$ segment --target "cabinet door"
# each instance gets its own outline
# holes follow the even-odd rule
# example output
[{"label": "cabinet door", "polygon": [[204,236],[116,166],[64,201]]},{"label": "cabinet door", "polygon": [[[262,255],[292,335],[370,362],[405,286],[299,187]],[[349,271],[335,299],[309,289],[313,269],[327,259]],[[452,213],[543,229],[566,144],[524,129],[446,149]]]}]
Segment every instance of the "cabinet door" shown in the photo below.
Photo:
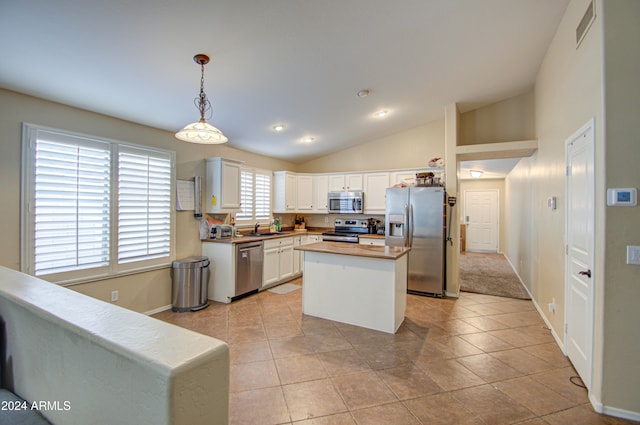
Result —
[{"label": "cabinet door", "polygon": [[326,175],[318,175],[314,177],[314,195],[315,199],[314,206],[314,211],[321,212],[327,212],[328,208],[327,201],[327,194],[329,191],[329,177]]},{"label": "cabinet door", "polygon": [[[302,252],[294,250],[293,253],[293,274],[298,276],[301,272],[301,256]],[[302,243],[302,238],[301,236],[297,236],[293,238],[293,247],[300,246]]]},{"label": "cabinet door", "polygon": [[395,185],[403,182],[408,183],[411,181],[415,180],[416,172],[415,170],[408,170],[406,171],[402,171],[394,172],[390,173],[389,187],[393,187]]},{"label": "cabinet door", "polygon": [[345,189],[345,176],[341,174],[339,175],[330,175],[328,176],[329,180],[329,191],[333,192],[334,191],[344,191]]},{"label": "cabinet door", "polygon": [[364,175],[365,182],[364,213],[369,214],[381,213],[384,214],[386,210],[386,190],[389,185],[389,173],[370,173]]},{"label": "cabinet door", "polygon": [[285,177],[285,210],[288,212],[294,212],[296,209],[297,182],[297,175],[287,173]]},{"label": "cabinet door", "polygon": [[222,189],[222,199],[220,200],[222,209],[240,209],[240,164],[222,161],[221,177]]},{"label": "cabinet door", "polygon": [[294,266],[294,254],[293,245],[291,244],[280,248],[280,254],[279,263],[280,269],[279,280],[283,280],[289,278],[293,276]]},{"label": "cabinet door", "polygon": [[280,265],[279,257],[280,247],[275,247],[273,248],[265,249],[263,252],[264,257],[263,268],[263,279],[262,286],[264,286],[278,282],[280,279],[280,273],[279,269]]},{"label": "cabinet door", "polygon": [[309,175],[297,175],[297,211],[311,211],[313,208],[313,177]]},{"label": "cabinet door", "polygon": [[350,191],[361,191],[364,189],[363,182],[363,174],[349,174],[345,176],[344,180],[345,184],[345,190]]}]

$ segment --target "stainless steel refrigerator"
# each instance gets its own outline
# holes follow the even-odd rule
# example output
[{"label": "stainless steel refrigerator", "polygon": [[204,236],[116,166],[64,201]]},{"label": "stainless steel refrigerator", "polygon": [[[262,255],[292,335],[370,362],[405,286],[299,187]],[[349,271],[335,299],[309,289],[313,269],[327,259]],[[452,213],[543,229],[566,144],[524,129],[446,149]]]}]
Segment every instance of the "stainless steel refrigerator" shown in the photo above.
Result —
[{"label": "stainless steel refrigerator", "polygon": [[445,234],[446,228],[445,191],[444,187],[411,187],[407,188],[389,188],[386,192],[385,242],[389,246],[406,246],[411,247],[408,257],[408,280],[407,284],[408,292],[436,296],[442,296],[445,288]]}]

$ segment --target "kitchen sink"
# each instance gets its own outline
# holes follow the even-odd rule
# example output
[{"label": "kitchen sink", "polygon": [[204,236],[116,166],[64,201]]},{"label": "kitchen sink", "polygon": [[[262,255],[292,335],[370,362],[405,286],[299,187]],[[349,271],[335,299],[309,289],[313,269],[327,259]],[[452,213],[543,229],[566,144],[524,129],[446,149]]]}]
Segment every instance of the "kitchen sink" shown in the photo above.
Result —
[{"label": "kitchen sink", "polygon": [[247,234],[247,236],[258,237],[269,236],[286,234],[288,232],[266,232],[262,233],[253,233]]}]

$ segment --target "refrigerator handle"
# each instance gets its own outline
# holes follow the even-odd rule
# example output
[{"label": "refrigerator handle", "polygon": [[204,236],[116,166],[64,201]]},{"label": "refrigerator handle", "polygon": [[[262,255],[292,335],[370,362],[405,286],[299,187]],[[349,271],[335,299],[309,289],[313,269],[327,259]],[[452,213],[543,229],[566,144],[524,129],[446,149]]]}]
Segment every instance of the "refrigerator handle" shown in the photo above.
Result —
[{"label": "refrigerator handle", "polygon": [[413,205],[410,205],[409,210],[409,227],[408,232],[409,242],[408,246],[411,247],[413,244],[413,230],[414,232],[413,225]]},{"label": "refrigerator handle", "polygon": [[404,205],[404,229],[401,230],[403,231],[402,238],[402,245],[404,246],[408,246],[407,244],[409,241],[409,205],[405,204]]}]

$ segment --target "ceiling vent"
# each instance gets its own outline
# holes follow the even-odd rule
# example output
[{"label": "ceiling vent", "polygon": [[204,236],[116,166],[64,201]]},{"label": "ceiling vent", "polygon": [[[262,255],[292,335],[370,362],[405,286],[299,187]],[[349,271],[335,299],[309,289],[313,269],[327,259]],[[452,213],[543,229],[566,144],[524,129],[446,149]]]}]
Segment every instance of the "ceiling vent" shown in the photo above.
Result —
[{"label": "ceiling vent", "polygon": [[586,10],[576,30],[576,47],[577,49],[584,38],[595,18],[595,10],[594,1],[592,0],[588,5]]}]

